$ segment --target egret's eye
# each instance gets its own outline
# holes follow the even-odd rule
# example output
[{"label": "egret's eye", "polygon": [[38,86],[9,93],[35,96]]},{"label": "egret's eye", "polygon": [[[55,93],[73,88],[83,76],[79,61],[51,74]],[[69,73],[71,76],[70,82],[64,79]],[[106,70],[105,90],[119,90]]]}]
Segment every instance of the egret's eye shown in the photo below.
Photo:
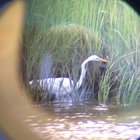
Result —
[{"label": "egret's eye", "polygon": [[98,58],[95,59],[98,61],[100,61],[100,59]]}]

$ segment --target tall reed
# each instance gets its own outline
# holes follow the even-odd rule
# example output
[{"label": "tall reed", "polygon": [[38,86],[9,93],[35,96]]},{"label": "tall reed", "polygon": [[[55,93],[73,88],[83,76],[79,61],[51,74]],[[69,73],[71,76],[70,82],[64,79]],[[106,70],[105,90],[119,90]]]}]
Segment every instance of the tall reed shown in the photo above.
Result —
[{"label": "tall reed", "polygon": [[[139,69],[140,63],[140,54],[139,50],[140,46],[140,20],[137,14],[126,4],[119,0],[75,0],[71,1],[67,0],[40,0],[42,1],[35,0],[27,1],[27,11],[25,23],[24,36],[24,42],[26,58],[26,74],[27,84],[30,79],[38,79],[40,74],[40,67],[42,59],[47,52],[52,53],[53,57],[54,76],[68,76],[74,78],[76,82],[79,75],[79,71],[81,62],[88,56],[95,53],[105,58],[109,57],[109,63],[102,77],[100,77],[100,82],[98,90],[98,99],[99,103],[108,103],[111,98],[111,104],[132,104],[136,103],[139,99],[140,94],[139,89],[139,85],[140,73]],[[96,89],[93,78],[97,79],[98,75],[96,78],[97,73],[93,71],[93,73],[90,72],[89,77],[88,77],[91,89]],[[78,71],[74,70],[78,68]],[[110,93],[112,94],[110,98]]]}]

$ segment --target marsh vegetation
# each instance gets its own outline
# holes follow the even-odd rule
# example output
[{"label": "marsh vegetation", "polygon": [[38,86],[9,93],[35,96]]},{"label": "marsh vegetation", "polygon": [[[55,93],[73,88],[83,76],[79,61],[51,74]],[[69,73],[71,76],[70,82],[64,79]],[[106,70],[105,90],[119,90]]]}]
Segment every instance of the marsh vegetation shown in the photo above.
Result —
[{"label": "marsh vegetation", "polygon": [[[101,57],[110,60],[107,65],[100,63],[89,63],[87,67],[87,74],[81,89],[91,90],[93,94],[92,98],[97,98],[99,103],[120,105],[118,104],[133,104],[139,101],[140,91],[140,50],[139,52],[140,44],[140,20],[136,13],[126,4],[119,0],[93,0],[89,1],[85,0],[75,0],[71,1],[67,0],[57,0],[55,1],[49,0],[33,1],[27,1],[27,10],[23,38],[24,38],[23,43],[24,48],[23,52],[23,80],[25,85],[33,91],[31,96],[37,101],[46,99],[44,92],[37,86],[30,87],[28,83],[31,80],[35,80],[46,77],[69,77],[75,81],[80,77],[80,65],[87,57],[93,54],[97,54]],[[44,71],[42,71],[42,63],[44,66]]]}]

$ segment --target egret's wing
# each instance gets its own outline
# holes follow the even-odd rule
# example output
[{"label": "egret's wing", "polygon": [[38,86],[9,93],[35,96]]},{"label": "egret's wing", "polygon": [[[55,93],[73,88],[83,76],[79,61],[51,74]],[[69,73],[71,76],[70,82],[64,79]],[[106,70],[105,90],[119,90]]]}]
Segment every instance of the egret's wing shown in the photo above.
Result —
[{"label": "egret's wing", "polygon": [[48,86],[46,88],[51,92],[53,92],[55,94],[59,94],[64,95],[71,92],[72,90],[73,85],[73,81],[68,78],[48,78],[46,82],[46,85],[43,86]]}]

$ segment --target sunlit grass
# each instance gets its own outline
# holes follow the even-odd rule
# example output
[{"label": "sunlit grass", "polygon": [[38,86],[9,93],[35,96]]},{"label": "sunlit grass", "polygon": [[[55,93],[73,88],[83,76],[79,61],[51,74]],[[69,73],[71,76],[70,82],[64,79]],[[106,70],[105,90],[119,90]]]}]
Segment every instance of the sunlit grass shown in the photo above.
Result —
[{"label": "sunlit grass", "polygon": [[[50,53],[52,56],[52,75],[48,76],[59,77],[63,77],[61,76],[69,77],[76,82],[78,80],[80,72],[80,66],[83,60],[92,54],[97,54],[102,57],[110,60],[101,78],[98,74],[100,64],[94,62],[94,65],[90,64],[91,69],[87,73],[87,75],[83,88],[88,87],[94,91],[98,91],[98,102],[105,104],[135,104],[139,99],[140,94],[139,92],[140,86],[139,82],[140,76],[139,67],[140,69],[140,26],[139,22],[140,20],[136,13],[127,5],[121,1],[117,0],[94,0],[90,1],[82,0],[75,0],[71,1],[65,0],[57,0],[54,2],[50,0],[43,0],[39,1],[36,0],[32,1],[27,1],[27,13],[24,32],[24,42],[26,58],[26,82],[32,79],[36,80],[40,78],[40,71],[43,57],[46,53]],[[99,85],[97,86],[94,82],[99,80]],[[88,85],[86,82],[88,78]]]}]

